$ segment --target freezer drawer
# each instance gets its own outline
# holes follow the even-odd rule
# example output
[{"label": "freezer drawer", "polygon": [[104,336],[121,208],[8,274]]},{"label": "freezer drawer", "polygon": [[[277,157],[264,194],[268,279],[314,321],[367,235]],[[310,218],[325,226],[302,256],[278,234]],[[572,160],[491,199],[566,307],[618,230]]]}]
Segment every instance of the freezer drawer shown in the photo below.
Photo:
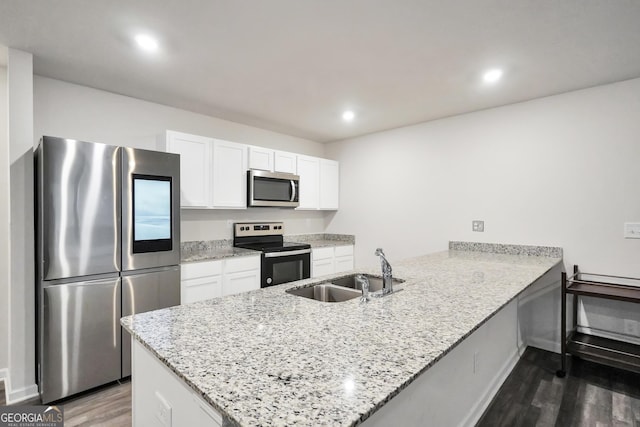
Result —
[{"label": "freezer drawer", "polygon": [[[180,304],[180,266],[173,266],[137,274],[122,276],[123,291],[122,296],[122,317],[172,306]],[[123,328],[122,341],[122,378],[131,375],[131,336]]]},{"label": "freezer drawer", "polygon": [[116,380],[120,378],[121,331],[119,320],[121,316],[120,303],[121,292],[119,278],[105,279],[42,287],[43,306],[40,326],[42,347],[39,353],[40,376],[39,387],[43,403],[50,402]]}]

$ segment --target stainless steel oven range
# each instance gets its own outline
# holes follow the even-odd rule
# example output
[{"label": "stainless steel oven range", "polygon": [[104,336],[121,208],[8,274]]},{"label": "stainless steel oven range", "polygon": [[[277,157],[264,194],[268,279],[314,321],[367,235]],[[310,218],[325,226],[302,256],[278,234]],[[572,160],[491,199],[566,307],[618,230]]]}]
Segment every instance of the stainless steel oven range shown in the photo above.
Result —
[{"label": "stainless steel oven range", "polygon": [[310,277],[310,260],[311,250],[309,244],[293,242],[285,242],[283,237],[284,231],[284,226],[282,222],[271,222],[267,223],[235,223],[234,228],[234,246],[237,247],[261,251],[261,287],[263,288]]}]

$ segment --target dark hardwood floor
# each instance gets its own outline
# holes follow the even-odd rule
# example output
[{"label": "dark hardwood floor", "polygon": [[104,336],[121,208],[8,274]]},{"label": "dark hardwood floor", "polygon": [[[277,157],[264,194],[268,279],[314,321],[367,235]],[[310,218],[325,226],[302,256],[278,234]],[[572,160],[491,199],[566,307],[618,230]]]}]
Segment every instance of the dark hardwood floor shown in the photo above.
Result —
[{"label": "dark hardwood floor", "polygon": [[554,375],[560,364],[561,355],[529,347],[505,382],[476,427],[518,426],[522,427],[537,426],[576,427],[581,426],[606,427],[640,427],[640,375],[574,358],[569,358],[568,372],[566,378],[559,378]]}]

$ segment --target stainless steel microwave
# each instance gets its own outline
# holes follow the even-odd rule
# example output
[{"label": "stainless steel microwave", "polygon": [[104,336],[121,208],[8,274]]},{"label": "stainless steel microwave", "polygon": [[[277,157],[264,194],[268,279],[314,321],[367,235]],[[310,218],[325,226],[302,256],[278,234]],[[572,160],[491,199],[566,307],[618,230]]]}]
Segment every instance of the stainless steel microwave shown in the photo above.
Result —
[{"label": "stainless steel microwave", "polygon": [[294,208],[299,206],[299,176],[294,174],[256,170],[249,170],[247,173],[247,207],[289,207]]}]

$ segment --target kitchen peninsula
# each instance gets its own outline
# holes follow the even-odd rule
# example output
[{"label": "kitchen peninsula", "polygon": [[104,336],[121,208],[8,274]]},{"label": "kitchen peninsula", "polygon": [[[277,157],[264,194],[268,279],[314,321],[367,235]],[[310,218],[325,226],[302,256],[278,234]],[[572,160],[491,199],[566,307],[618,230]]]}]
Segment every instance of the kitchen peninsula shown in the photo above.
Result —
[{"label": "kitchen peninsula", "polygon": [[[286,289],[322,283],[348,274],[342,273],[122,318],[122,323],[134,340],[133,406],[134,426],[155,425],[338,425],[411,425],[472,425],[516,362],[523,345],[520,333],[523,326],[518,314],[519,299],[534,287],[557,287],[562,257],[561,248],[451,242],[449,250],[392,263],[394,277],[404,280],[392,295],[362,303],[357,299],[336,303],[319,302],[286,293]],[[378,269],[357,270],[379,276]]]}]

